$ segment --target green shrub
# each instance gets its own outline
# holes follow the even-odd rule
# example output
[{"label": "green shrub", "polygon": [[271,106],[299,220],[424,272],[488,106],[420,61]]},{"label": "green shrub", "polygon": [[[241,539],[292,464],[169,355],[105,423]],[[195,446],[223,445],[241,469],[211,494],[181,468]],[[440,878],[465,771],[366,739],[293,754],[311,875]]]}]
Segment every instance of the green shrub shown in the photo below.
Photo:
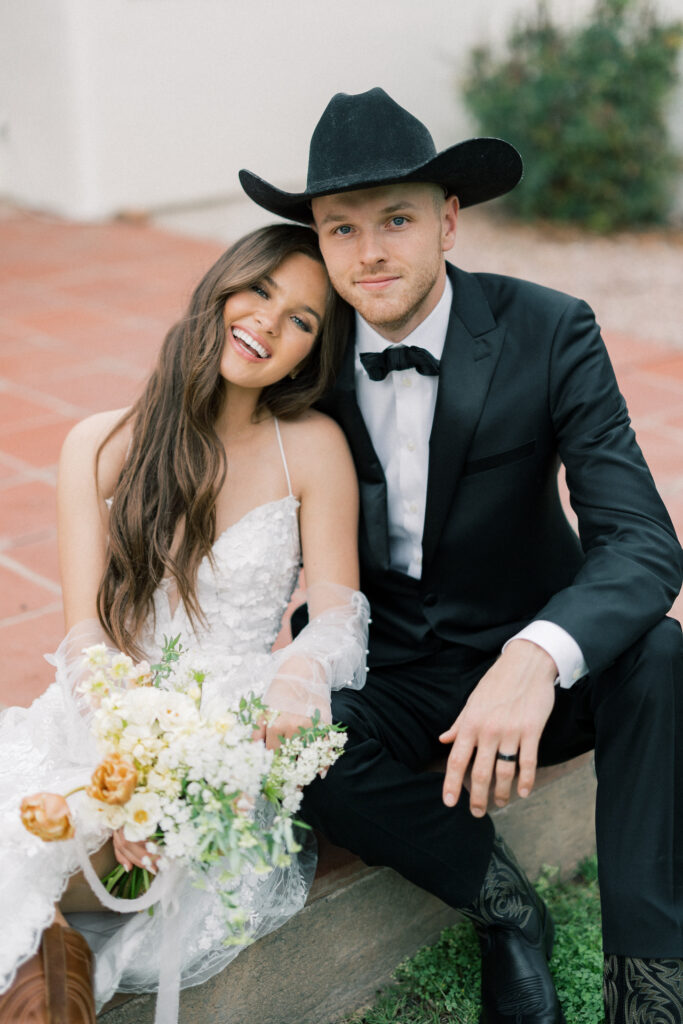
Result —
[{"label": "green shrub", "polygon": [[520,150],[525,164],[525,178],[506,200],[511,211],[524,218],[545,218],[574,222],[601,232],[665,220],[670,209],[673,176],[682,169],[667,134],[664,105],[676,81],[677,55],[683,39],[683,22],[662,23],[648,4],[639,0],[599,0],[589,21],[581,27],[565,30],[554,25],[542,1],[532,20],[517,27],[509,38],[507,55],[498,61],[488,49],[473,50],[463,94],[483,134],[506,138]]}]

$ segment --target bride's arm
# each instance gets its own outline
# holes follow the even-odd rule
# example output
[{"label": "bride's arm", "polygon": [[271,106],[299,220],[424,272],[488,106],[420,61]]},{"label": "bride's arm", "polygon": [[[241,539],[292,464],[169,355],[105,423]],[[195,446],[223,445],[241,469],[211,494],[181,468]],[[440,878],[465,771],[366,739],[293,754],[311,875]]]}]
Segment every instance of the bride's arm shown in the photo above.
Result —
[{"label": "bride's arm", "polygon": [[366,599],[358,591],[359,579],[357,545],[358,515],[358,489],[356,475],[346,440],[337,424],[318,413],[311,413],[306,419],[290,425],[284,439],[295,492],[301,496],[300,527],[309,616],[309,623],[292,643],[274,655],[275,674],[265,696],[265,702],[280,713],[268,729],[267,740],[269,746],[276,745],[278,736],[292,734],[317,711],[324,721],[330,721],[330,690],[346,685],[360,686],[364,683],[368,610]]},{"label": "bride's arm", "polygon": [[97,593],[104,569],[107,539],[107,512],[104,496],[111,494],[125,457],[129,434],[128,424],[107,443],[96,466],[97,452],[102,442],[123,414],[124,409],[92,416],[76,425],[66,438],[60,455],[57,488],[58,535],[59,559],[66,630],[70,630],[79,623],[97,618]]},{"label": "bride's arm", "polygon": [[[349,448],[341,429],[330,419],[318,413],[314,417],[308,430],[303,422],[296,425],[306,439],[304,448],[297,446],[293,469],[301,481],[300,500],[300,526],[304,567],[307,588],[311,588],[320,583],[334,583],[356,590],[359,584],[358,551],[358,483]],[[313,616],[324,609],[324,605],[311,610]]]},{"label": "bride's arm", "polygon": [[66,438],[60,456],[57,487],[58,539],[66,635],[55,655],[47,658],[56,668],[56,680],[67,696],[73,699],[81,716],[87,719],[93,708],[78,690],[84,671],[82,652],[85,647],[103,643],[111,645],[99,622],[97,614],[97,593],[105,562],[107,538],[107,512],[104,495],[111,494],[125,456],[126,428],[119,432],[104,448],[96,469],[96,456],[100,445],[123,414],[122,410],[92,416],[76,425]]}]

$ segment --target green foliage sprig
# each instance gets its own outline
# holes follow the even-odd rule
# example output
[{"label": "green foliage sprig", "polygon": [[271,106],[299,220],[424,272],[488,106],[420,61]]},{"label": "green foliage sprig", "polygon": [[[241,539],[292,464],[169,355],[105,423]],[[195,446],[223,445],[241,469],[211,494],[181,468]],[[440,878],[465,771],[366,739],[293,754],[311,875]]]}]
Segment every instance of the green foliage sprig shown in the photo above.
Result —
[{"label": "green foliage sprig", "polygon": [[507,56],[497,60],[487,47],[473,50],[463,95],[483,134],[507,139],[520,150],[525,164],[525,178],[506,200],[509,209],[518,216],[568,221],[602,232],[665,221],[671,208],[673,179],[683,166],[672,147],[666,127],[666,102],[677,78],[677,56],[683,40],[683,22],[661,22],[648,0],[598,0],[589,21],[578,28],[562,29],[553,23],[545,3],[541,0],[532,19],[519,25],[509,37]]}]

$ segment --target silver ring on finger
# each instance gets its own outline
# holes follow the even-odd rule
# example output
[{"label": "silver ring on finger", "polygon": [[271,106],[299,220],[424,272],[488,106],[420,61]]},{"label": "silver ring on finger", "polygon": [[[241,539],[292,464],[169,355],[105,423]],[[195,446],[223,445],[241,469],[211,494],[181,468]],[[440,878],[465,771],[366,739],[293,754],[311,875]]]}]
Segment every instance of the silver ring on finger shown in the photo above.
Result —
[{"label": "silver ring on finger", "polygon": [[496,755],[496,759],[502,761],[507,762],[518,763],[518,753],[510,754],[505,754],[499,751]]}]

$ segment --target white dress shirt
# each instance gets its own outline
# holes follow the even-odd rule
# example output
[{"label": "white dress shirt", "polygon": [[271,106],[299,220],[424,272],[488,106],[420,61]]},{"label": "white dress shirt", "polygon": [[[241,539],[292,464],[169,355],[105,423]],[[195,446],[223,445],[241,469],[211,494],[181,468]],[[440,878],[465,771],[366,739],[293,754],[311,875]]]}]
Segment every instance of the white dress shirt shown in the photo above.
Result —
[{"label": "white dress shirt", "polygon": [[[425,517],[430,438],[439,377],[421,375],[413,368],[389,373],[383,381],[372,381],[360,362],[360,353],[381,352],[391,344],[356,313],[355,383],[359,406],[386,478],[388,493],[388,522],[391,567],[418,580],[422,574],[422,539]],[[556,662],[560,687],[568,688],[588,671],[579,645],[562,627],[544,620],[535,620],[511,639],[527,639],[542,647]],[[447,278],[444,291],[434,310],[400,343],[425,349],[439,361],[442,355],[452,303],[452,285]]]}]

